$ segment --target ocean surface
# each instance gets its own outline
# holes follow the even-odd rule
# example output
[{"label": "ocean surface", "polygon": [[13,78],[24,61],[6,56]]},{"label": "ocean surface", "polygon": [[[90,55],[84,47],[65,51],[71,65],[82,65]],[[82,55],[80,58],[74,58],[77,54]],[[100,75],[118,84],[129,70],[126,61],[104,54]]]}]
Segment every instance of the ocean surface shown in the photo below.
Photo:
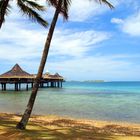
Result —
[{"label": "ocean surface", "polygon": [[[63,88],[41,88],[38,93],[33,112],[33,114],[47,115],[49,114],[54,115],[67,116],[75,118],[90,119],[105,120],[118,121],[122,121],[140,123],[140,82],[105,82],[101,83],[83,82],[66,82],[63,84]],[[0,91],[0,112],[15,113],[23,113],[29,98],[31,90],[27,91],[23,90],[23,91],[18,92],[12,91]]]}]

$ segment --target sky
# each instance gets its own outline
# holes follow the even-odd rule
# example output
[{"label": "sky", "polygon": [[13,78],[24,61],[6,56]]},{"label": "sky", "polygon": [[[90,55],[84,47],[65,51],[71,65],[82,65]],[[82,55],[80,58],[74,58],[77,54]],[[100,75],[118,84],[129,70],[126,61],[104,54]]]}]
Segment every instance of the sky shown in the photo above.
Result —
[{"label": "sky", "polygon": [[[44,73],[49,72],[54,75],[57,71],[61,75],[67,80],[94,80],[117,81],[140,81],[140,0],[108,0],[113,4],[115,9],[111,10],[105,5],[92,1],[84,0],[79,2],[79,0],[72,0],[71,6],[69,10],[69,20],[65,22],[60,14],[55,30],[50,49],[49,54],[45,68]],[[15,0],[11,2],[12,8],[4,23],[0,32],[0,74],[1,74],[9,70],[17,63],[25,70],[30,73],[37,73],[38,68],[48,31],[49,27],[47,29],[41,26],[30,21],[27,17],[22,14],[16,5]],[[51,24],[51,22],[55,9],[47,6],[45,2],[41,2],[47,7],[47,11],[41,15]]]}]

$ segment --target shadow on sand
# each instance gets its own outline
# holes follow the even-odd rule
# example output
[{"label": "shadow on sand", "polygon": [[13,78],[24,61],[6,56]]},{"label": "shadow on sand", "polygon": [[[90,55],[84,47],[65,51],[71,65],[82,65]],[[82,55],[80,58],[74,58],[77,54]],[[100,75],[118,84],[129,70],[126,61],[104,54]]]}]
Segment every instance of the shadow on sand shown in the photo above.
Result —
[{"label": "shadow on sand", "polygon": [[15,127],[18,121],[19,120],[12,119],[15,118],[11,115],[9,116],[0,117],[0,140],[39,140],[43,139],[50,140],[118,140],[118,137],[135,136],[139,137],[140,139],[140,132],[136,129],[133,130],[129,128],[116,125],[107,125],[103,127],[96,127],[92,125],[78,122],[74,120],[64,119],[60,119],[49,121],[50,122],[39,120],[35,118],[29,122],[27,129],[23,131],[17,130]]}]

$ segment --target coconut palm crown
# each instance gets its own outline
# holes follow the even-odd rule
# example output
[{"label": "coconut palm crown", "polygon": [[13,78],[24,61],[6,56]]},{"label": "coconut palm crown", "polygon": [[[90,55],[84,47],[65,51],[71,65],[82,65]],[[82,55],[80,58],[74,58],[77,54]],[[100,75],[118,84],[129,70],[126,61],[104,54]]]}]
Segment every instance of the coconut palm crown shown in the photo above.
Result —
[{"label": "coconut palm crown", "polygon": [[[37,22],[42,25],[42,26],[47,27],[48,23],[42,18],[38,12],[40,11],[44,11],[47,9],[43,8],[45,7],[41,5],[36,2],[36,0],[16,0],[16,4],[19,8],[21,13],[22,11],[23,15],[25,15],[29,17],[29,19],[30,19],[35,22]],[[11,1],[9,0],[0,0],[0,29],[5,20],[5,16],[6,16],[10,13],[11,7]]]},{"label": "coconut palm crown", "polygon": [[[61,7],[59,13],[60,11],[60,15],[61,13],[63,17],[65,20],[68,20],[69,15],[68,17],[69,8],[72,2],[72,0],[62,0],[62,2]],[[92,1],[99,2],[101,5],[102,3],[107,5],[107,7],[108,5],[110,9],[113,9],[114,7],[111,3],[106,0],[88,0],[92,2]],[[56,8],[57,8],[59,0],[46,0],[49,4],[50,5]]]}]

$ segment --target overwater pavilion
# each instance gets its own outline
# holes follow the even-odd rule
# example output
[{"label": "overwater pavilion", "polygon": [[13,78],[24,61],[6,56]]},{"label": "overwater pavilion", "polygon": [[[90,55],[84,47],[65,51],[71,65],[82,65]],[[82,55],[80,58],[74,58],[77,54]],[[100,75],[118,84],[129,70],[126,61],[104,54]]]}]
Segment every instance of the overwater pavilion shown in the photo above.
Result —
[{"label": "overwater pavilion", "polygon": [[[8,90],[7,89],[7,84],[13,84],[14,86],[15,91],[17,91],[21,90],[21,86],[22,84],[26,85],[26,89],[27,91],[30,85],[31,89],[33,86],[33,84],[35,80],[36,75],[32,74],[30,74],[22,69],[17,63],[12,69],[5,73],[0,75],[0,79],[1,89],[4,91]],[[45,74],[44,73],[40,81],[39,87],[41,88],[46,87],[50,87],[55,88],[55,87],[59,88],[62,87],[62,84],[64,80],[62,76],[61,76],[57,73],[53,75],[52,75],[48,73]]]}]

